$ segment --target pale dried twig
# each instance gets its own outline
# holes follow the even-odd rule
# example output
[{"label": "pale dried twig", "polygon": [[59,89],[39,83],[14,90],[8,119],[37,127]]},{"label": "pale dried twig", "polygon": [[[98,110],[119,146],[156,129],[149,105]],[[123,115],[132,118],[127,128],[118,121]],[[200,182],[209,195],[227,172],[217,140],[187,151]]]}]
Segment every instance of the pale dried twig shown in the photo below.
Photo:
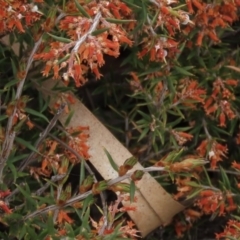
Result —
[{"label": "pale dried twig", "polygon": [[[62,104],[59,108],[56,113],[52,119],[49,123],[45,130],[40,135],[40,137],[35,145],[36,150],[47,136],[51,130],[55,125],[57,121],[62,113],[66,105],[67,104]],[[35,152],[31,152],[27,159],[25,159],[19,167],[18,170],[20,171],[24,170],[24,169],[31,161],[33,157],[36,153]]]},{"label": "pale dried twig", "polygon": [[37,42],[36,42],[32,51],[28,59],[24,77],[20,80],[17,89],[16,93],[15,98],[16,103],[13,109],[11,116],[9,117],[7,125],[5,134],[5,138],[2,146],[2,150],[0,154],[0,164],[1,162],[0,169],[0,183],[2,183],[3,179],[3,169],[11,151],[16,134],[16,132],[12,129],[13,127],[13,121],[15,116],[17,112],[17,103],[19,100],[21,96],[24,84],[29,70],[32,64],[34,55],[37,51],[42,41],[42,37],[41,36]]}]

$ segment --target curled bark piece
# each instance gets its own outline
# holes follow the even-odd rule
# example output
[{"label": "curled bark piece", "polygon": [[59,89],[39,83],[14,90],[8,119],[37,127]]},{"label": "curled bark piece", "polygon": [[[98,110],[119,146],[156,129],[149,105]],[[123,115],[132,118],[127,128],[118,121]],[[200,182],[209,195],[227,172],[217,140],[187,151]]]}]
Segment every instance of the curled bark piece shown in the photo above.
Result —
[{"label": "curled bark piece", "polygon": [[[122,165],[126,159],[132,156],[130,152],[114,137],[108,129],[106,129],[100,121],[76,98],[75,103],[71,105],[71,110],[73,110],[74,114],[68,126],[71,127],[75,127],[81,125],[89,126],[90,130],[89,144],[91,157],[89,159],[94,166],[104,179],[112,179],[118,176],[117,172],[112,168],[104,151],[105,147],[119,167]],[[140,189],[136,191],[137,202],[135,204],[138,210],[128,212],[132,220],[133,220],[140,231],[143,237],[159,226],[169,224],[173,216],[184,209],[184,207],[173,199],[150,174],[145,173],[142,179],[137,184],[137,188]],[[44,95],[46,97],[50,97],[50,108],[52,108],[54,103],[60,95],[55,91],[51,95],[49,90],[53,88],[56,84],[56,81],[52,80],[46,80],[39,89]],[[63,125],[69,115],[63,114],[60,118],[60,120]],[[141,164],[137,163],[132,170],[143,169]],[[130,203],[123,202],[123,205]],[[62,87],[61,83],[58,84]]]}]

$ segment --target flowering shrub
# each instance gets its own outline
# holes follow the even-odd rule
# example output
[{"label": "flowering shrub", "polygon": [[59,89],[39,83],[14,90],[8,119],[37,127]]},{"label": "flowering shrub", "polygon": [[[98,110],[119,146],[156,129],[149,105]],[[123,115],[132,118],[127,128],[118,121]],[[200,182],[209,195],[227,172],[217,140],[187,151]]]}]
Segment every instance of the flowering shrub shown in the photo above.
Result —
[{"label": "flowering shrub", "polygon": [[[0,12],[1,59],[0,64],[0,184],[0,206],[3,214],[0,220],[3,227],[0,236],[4,239],[52,239],[66,236],[76,239],[99,239],[136,238],[140,236],[132,221],[121,218],[123,212],[136,211],[135,207],[120,207],[120,202],[127,198],[133,201],[134,185],[119,182],[125,177],[132,179],[132,183],[140,180],[145,171],[154,171],[153,175],[176,199],[184,204],[188,203],[185,211],[173,220],[174,230],[174,237],[185,237],[204,216],[211,218],[225,217],[228,221],[222,232],[215,232],[217,239],[235,239],[239,237],[239,218],[234,216],[239,212],[239,173],[240,169],[239,156],[240,135],[239,126],[239,69],[238,28],[240,0],[215,1],[181,0],[141,0],[88,0],[46,0],[0,0],[1,7]],[[112,168],[118,171],[119,177],[110,181],[96,179],[95,175],[87,161],[89,157],[88,132],[89,126],[80,126],[76,129],[57,127],[58,116],[64,111],[71,115],[71,106],[74,102],[74,98],[67,91],[83,86],[87,88],[92,81],[95,85],[94,92],[104,99],[105,106],[110,106],[112,120],[121,118],[120,125],[116,124],[119,139],[125,139],[125,145],[146,168],[142,171],[131,172],[132,167],[136,164],[136,158],[127,159],[119,169],[108,154]],[[48,103],[37,89],[41,82],[50,78],[63,82],[62,94],[55,103],[55,110],[50,113],[47,109]],[[90,207],[94,203],[96,195],[100,195],[101,203],[98,207],[101,217],[95,219],[90,213]],[[119,193],[116,201],[107,204],[104,199],[103,192],[108,189]],[[111,62],[107,61],[109,55],[112,62],[122,58],[124,50],[128,53],[115,69],[111,69]],[[72,171],[79,166],[79,180],[73,184],[71,180]],[[103,66],[107,69],[108,74],[104,73]],[[90,101],[94,102],[92,95]]]}]

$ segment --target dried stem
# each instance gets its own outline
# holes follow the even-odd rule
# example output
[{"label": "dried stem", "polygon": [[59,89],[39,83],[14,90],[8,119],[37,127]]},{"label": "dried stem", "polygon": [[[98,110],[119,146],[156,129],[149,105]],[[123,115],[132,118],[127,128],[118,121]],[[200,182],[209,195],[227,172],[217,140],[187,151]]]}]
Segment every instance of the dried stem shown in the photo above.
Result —
[{"label": "dried stem", "polygon": [[60,174],[52,176],[49,183],[48,182],[34,193],[33,195],[38,196],[40,196],[50,185],[51,184],[50,182],[55,182],[58,181],[62,180],[66,175],[67,174],[63,174],[59,175]]},{"label": "dried stem", "polygon": [[[57,121],[62,113],[64,109],[66,104],[62,104],[59,108],[56,113],[52,119],[49,123],[45,130],[41,133],[39,138],[35,145],[35,148],[38,149],[38,148],[43,141],[47,136],[51,130],[55,125]],[[24,160],[18,169],[18,171],[20,171],[24,170],[27,165],[32,161],[32,159],[36,154],[35,152],[31,152],[31,153],[28,157],[28,158]]]},{"label": "dried stem", "polygon": [[81,45],[82,44],[84,43],[87,38],[92,32],[96,30],[97,26],[99,23],[101,16],[102,18],[101,12],[98,12],[93,21],[93,23],[91,27],[88,32],[81,37],[76,43],[76,44],[73,49],[72,52],[72,53],[76,53]]},{"label": "dried stem", "polygon": [[[234,175],[239,176],[240,176],[240,172],[228,170],[224,170],[225,173]],[[216,172],[220,173],[220,170],[218,169],[212,169],[208,168],[210,169],[205,169],[209,172]]]},{"label": "dried stem", "polygon": [[[36,217],[43,214],[48,212],[51,211],[57,210],[57,209],[72,205],[74,203],[82,200],[92,194],[92,190],[89,191],[85,193],[74,196],[71,199],[67,200],[65,204],[60,206],[56,205],[51,205],[42,209],[40,209],[34,212],[27,215],[23,218],[24,221],[30,218]],[[130,172],[124,175],[125,176],[118,177],[107,182],[108,186],[110,186],[122,181],[126,179],[129,179],[134,172]],[[151,167],[147,168],[141,170],[145,172],[156,171],[163,171],[166,169],[163,167]]]},{"label": "dried stem", "polygon": [[152,27],[153,24],[152,23],[148,15],[147,14],[147,19],[149,26],[148,26],[150,30],[150,31],[154,37],[157,35],[153,28]]},{"label": "dried stem", "polygon": [[[98,180],[97,179],[94,173],[90,167],[84,159],[79,155],[77,151],[70,147],[64,142],[50,133],[48,133],[49,136],[64,147],[65,148],[75,155],[78,159],[80,161],[84,161],[84,165],[89,174],[93,176],[94,181],[96,184]],[[104,221],[108,222],[107,221],[107,206],[104,194],[101,191],[100,196],[101,200],[103,209],[104,217]],[[64,131],[64,132],[69,139],[70,137],[70,136],[62,127],[58,127],[62,130],[60,131]],[[35,125],[37,128],[42,130],[42,127],[41,127],[36,124]]]},{"label": "dried stem", "polygon": [[126,113],[125,118],[125,145],[128,149],[129,145],[130,138],[129,140],[129,133],[128,135],[129,131],[129,117]]},{"label": "dried stem", "polygon": [[[19,82],[14,100],[15,100],[16,103],[13,109],[13,111],[10,117],[9,117],[7,125],[5,134],[5,138],[1,150],[2,148],[0,155],[0,183],[4,182],[3,181],[3,171],[6,162],[12,149],[13,143],[15,139],[16,133],[13,129],[13,120],[16,114],[17,110],[17,104],[22,94],[23,87],[25,83],[26,78],[33,62],[35,53],[37,52],[42,41],[42,37],[41,35],[37,42],[36,41],[34,46],[28,59],[25,71],[25,75],[24,76]],[[55,24],[57,24],[60,20],[61,19],[67,15],[65,13],[61,13],[57,19],[56,18]]]},{"label": "dried stem", "polygon": [[21,96],[24,84],[29,70],[32,64],[34,55],[37,51],[42,41],[42,37],[41,36],[37,42],[36,42],[32,51],[28,59],[24,77],[20,80],[17,89],[16,94],[14,99],[16,103],[13,109],[13,111],[10,117],[9,117],[7,125],[5,134],[5,138],[2,146],[2,150],[0,154],[0,183],[4,182],[3,181],[3,169],[11,151],[16,134],[16,132],[12,129],[13,127],[13,120],[16,114],[17,110],[17,104]]},{"label": "dried stem", "polygon": [[157,106],[158,111],[163,104],[164,99],[167,93],[168,89],[166,80],[164,80],[163,83],[163,87],[159,95],[161,96],[159,99]]},{"label": "dried stem", "polygon": [[213,139],[212,138],[212,137],[209,132],[207,126],[206,121],[204,118],[202,121],[204,130],[206,135],[209,140]]}]

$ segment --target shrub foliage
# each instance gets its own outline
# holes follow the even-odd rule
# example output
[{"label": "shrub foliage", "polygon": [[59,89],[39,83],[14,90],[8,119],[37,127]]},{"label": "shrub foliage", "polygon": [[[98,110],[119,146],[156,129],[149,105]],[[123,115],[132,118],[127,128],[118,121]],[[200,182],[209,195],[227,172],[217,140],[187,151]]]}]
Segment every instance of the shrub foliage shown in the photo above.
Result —
[{"label": "shrub foliage", "polygon": [[[216,239],[236,239],[240,238],[239,199],[240,152],[239,109],[240,103],[239,72],[239,0],[200,1],[196,0],[66,0],[0,0],[0,33],[1,37],[0,54],[0,177],[1,239],[62,239],[67,236],[71,239],[134,239],[140,235],[133,222],[122,217],[124,212],[137,210],[130,206],[121,207],[121,201],[128,199],[134,201],[135,182],[140,180],[145,171],[130,172],[137,158],[148,171],[160,169],[151,173],[176,199],[187,206],[185,211],[177,216],[167,230],[171,232],[172,239],[188,236],[197,224],[205,219],[224,219],[225,226],[217,232],[213,229]],[[71,113],[71,105],[75,102],[66,90],[71,90],[87,103],[90,98],[91,107],[133,154],[136,158],[127,159],[119,168],[106,150],[110,165],[119,173],[119,177],[110,181],[97,179],[89,163],[88,126],[80,126],[74,129],[57,125],[58,116],[64,111]],[[37,89],[40,84],[50,78],[63,82],[62,95],[55,104],[55,110],[48,111],[48,102]],[[120,193],[115,201],[107,204],[103,193],[108,189]],[[133,179],[130,185],[121,182],[123,176]],[[89,213],[96,204],[99,217]],[[87,99],[81,94],[85,91],[89,94]],[[100,203],[95,202],[99,194]]]}]

